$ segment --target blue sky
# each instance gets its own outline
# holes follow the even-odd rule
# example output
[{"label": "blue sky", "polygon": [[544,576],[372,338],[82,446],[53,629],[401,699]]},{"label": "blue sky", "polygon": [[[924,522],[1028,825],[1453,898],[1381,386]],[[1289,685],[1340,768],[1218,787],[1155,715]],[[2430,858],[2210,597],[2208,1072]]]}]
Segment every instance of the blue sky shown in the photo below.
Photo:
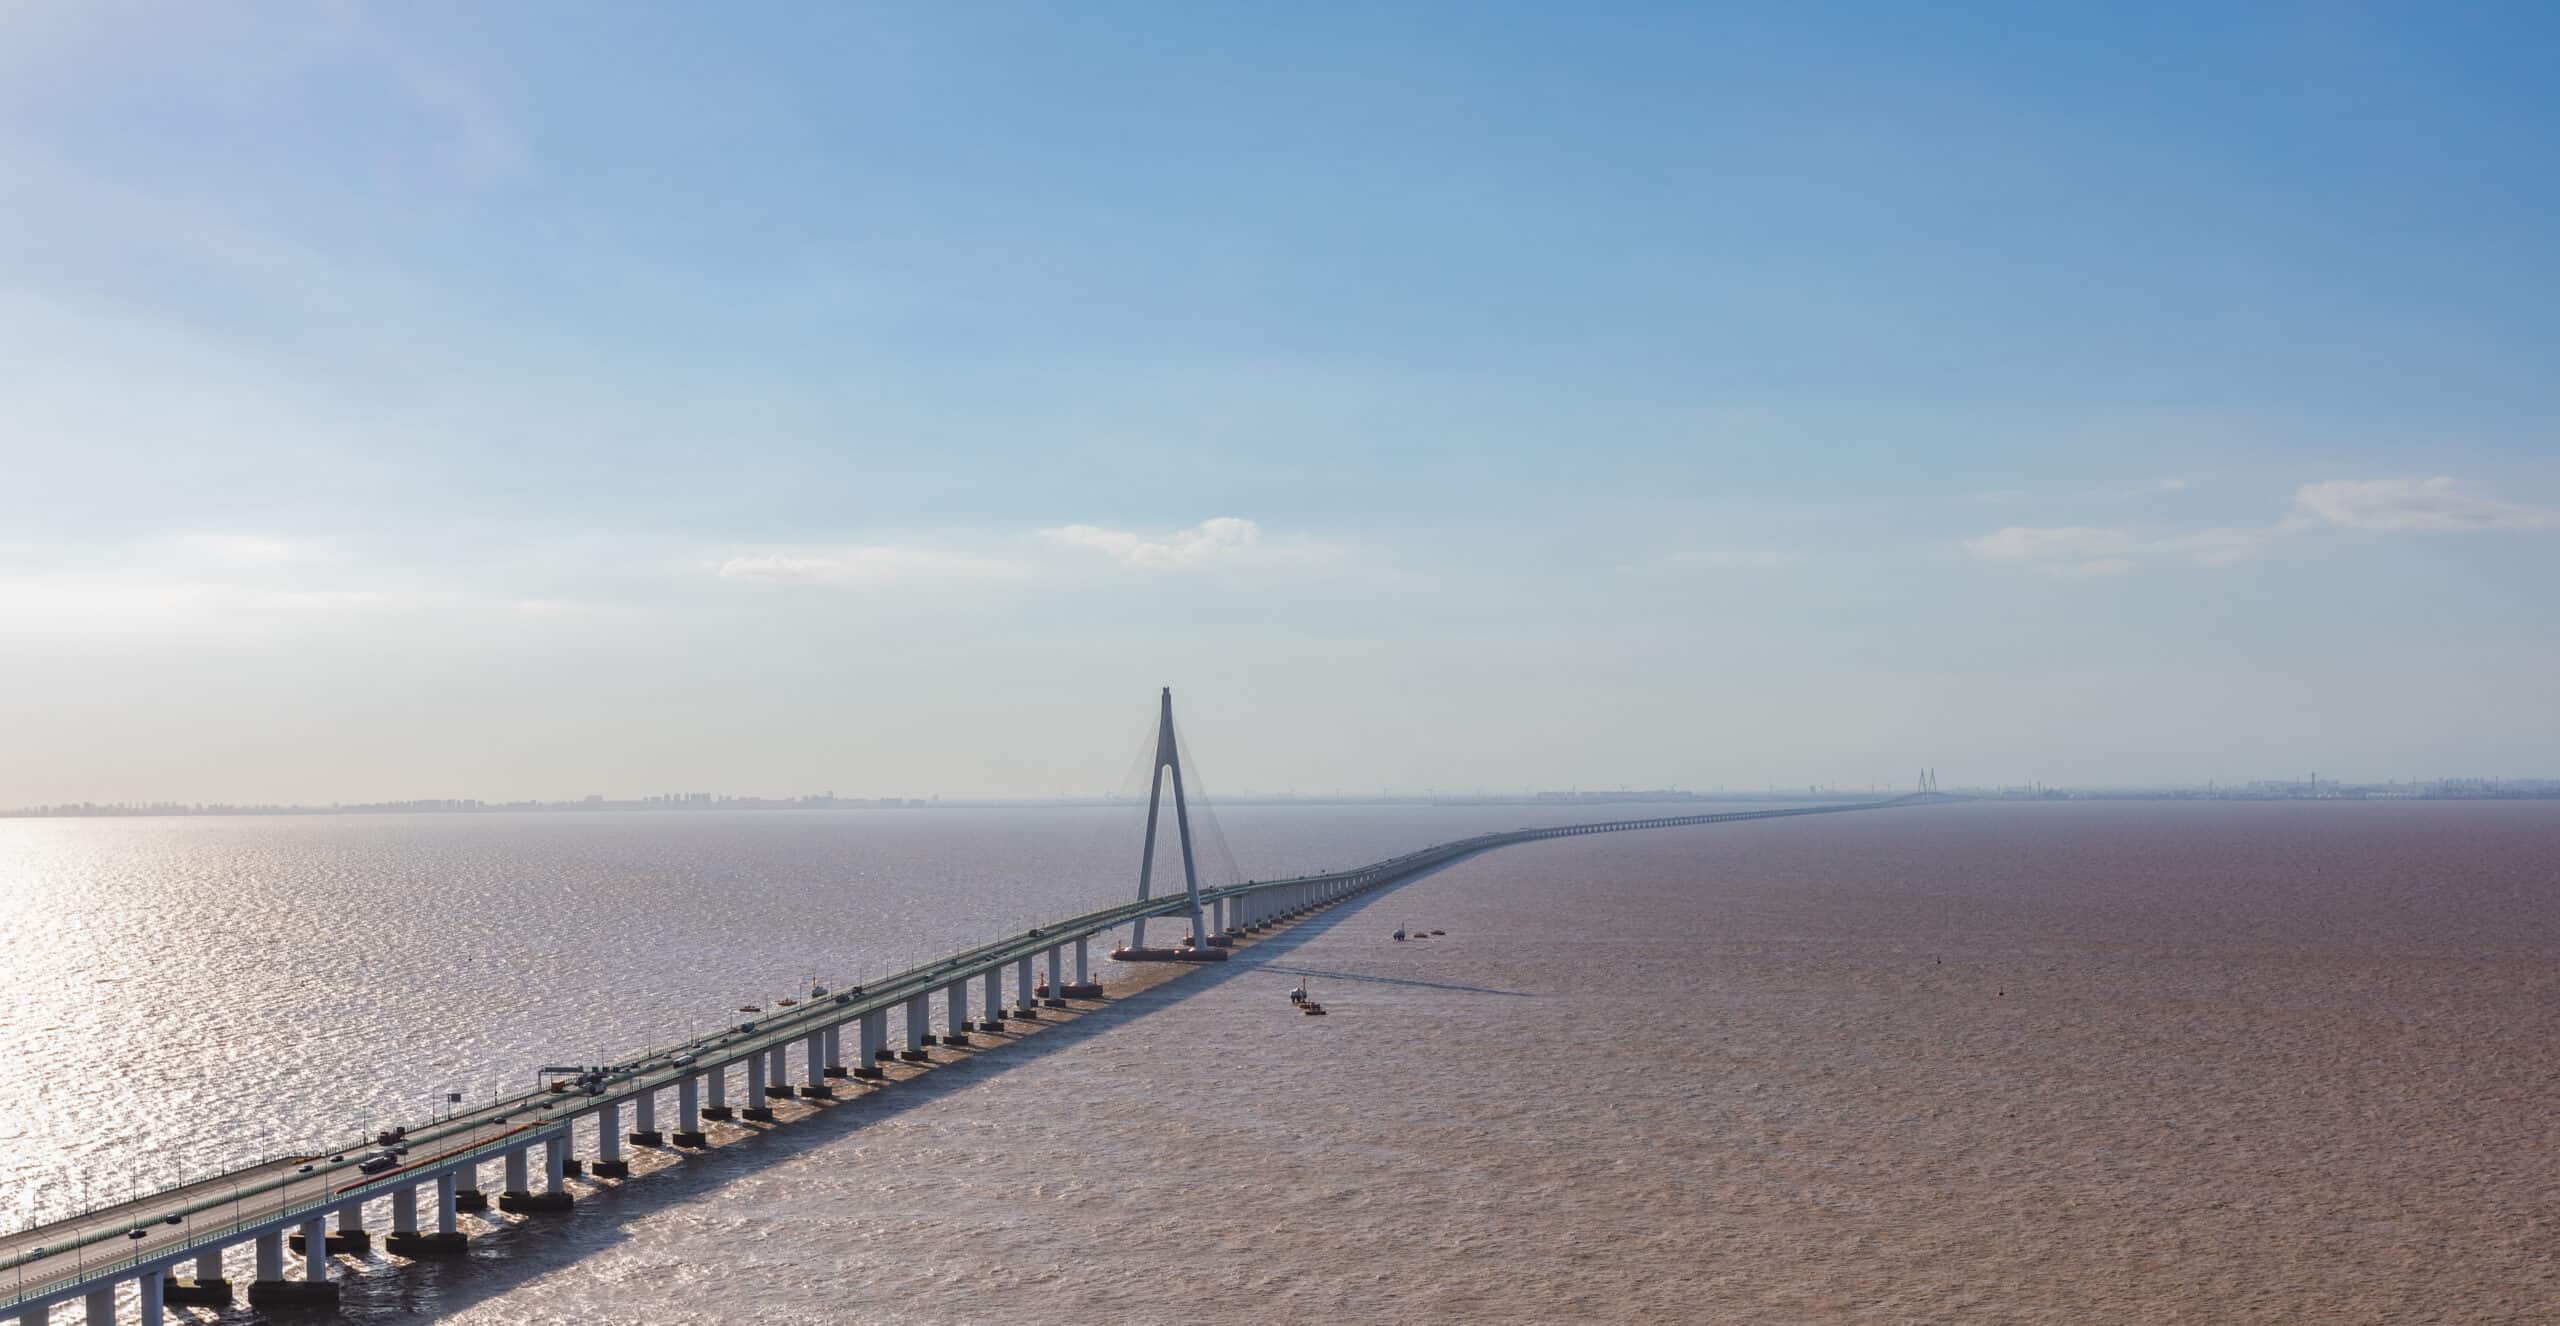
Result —
[{"label": "blue sky", "polygon": [[1156,684],[1171,683],[1223,789],[1876,783],[1934,764],[1949,783],[2551,774],[2560,744],[2560,456],[2551,10],[2355,6],[964,6],[181,6],[34,3],[0,17],[0,681],[0,802],[835,790],[848,794],[1090,791],[1115,779]]}]

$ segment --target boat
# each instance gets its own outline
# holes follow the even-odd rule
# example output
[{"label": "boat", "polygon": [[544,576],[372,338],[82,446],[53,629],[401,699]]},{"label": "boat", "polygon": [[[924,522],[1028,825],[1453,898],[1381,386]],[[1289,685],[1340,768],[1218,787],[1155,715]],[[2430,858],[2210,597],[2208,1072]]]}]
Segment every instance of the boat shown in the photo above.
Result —
[{"label": "boat", "polygon": [[1397,942],[1404,942],[1408,937],[1404,928],[1400,927],[1392,934],[1392,939]]}]

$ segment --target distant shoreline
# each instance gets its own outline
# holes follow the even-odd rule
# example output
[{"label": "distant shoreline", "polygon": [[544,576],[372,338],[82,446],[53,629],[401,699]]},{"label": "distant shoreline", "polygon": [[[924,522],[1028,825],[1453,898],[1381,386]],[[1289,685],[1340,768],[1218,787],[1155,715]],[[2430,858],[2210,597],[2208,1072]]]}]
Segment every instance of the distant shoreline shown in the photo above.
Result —
[{"label": "distant shoreline", "polygon": [[[213,803],[75,803],[0,810],[0,819],[172,818],[213,816],[268,817],[386,814],[583,813],[759,811],[833,811],[1108,808],[1144,805],[1144,798],[1095,797],[1009,798],[794,798],[720,797],[697,794],[696,798],[497,802],[455,799],[325,805],[252,805]],[[2479,781],[2463,780],[2441,783],[2364,786],[2120,789],[2104,788],[1956,789],[1956,795],[1993,802],[2129,801],[2140,802],[2405,801],[2560,800],[2560,780]],[[1557,807],[1642,804],[1805,803],[1868,800],[1878,789],[1825,789],[1801,793],[1636,791],[1609,793],[1545,793],[1514,795],[1247,796],[1217,799],[1218,806],[1490,806]]]}]

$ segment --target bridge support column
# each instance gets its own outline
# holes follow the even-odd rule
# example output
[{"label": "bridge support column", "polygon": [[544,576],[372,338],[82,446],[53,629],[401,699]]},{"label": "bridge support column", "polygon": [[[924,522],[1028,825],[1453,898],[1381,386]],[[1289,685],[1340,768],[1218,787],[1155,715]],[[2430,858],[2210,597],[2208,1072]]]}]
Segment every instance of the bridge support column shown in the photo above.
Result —
[{"label": "bridge support column", "polygon": [[86,1326],[115,1326],[115,1308],[113,1287],[90,1292],[85,1296],[84,1318]]},{"label": "bridge support column", "polygon": [[590,1174],[600,1178],[627,1178],[628,1166],[622,1155],[623,1138],[620,1127],[620,1106],[618,1102],[604,1104],[597,1112],[598,1130],[597,1158],[589,1167]]},{"label": "bridge support column", "polygon": [[[194,1259],[193,1279],[170,1282],[164,1285],[164,1299],[171,1303],[212,1306],[226,1306],[233,1300],[232,1286],[225,1276],[222,1248],[215,1247],[199,1251]],[[45,1319],[41,1315],[30,1319],[30,1324],[39,1324]]]},{"label": "bridge support column", "polygon": [[634,1108],[634,1128],[626,1140],[636,1146],[654,1147],[663,1145],[665,1140],[658,1127],[655,1115],[656,1089],[642,1091],[631,1098]]},{"label": "bridge support column", "polygon": [[702,1112],[704,1119],[723,1121],[733,1118],[733,1113],[726,1100],[730,1064],[720,1064],[715,1066],[703,1076],[707,1091],[707,1102]]},{"label": "bridge support column", "polygon": [[825,1032],[825,1060],[824,1075],[828,1078],[842,1078],[847,1076],[847,1070],[842,1060],[841,1045],[843,1028],[847,1024],[837,1023],[829,1026]]},{"label": "bridge support column", "polygon": [[451,1203],[454,1178],[449,1173],[435,1179],[438,1229],[431,1233],[420,1231],[417,1202],[420,1185],[396,1189],[392,1196],[393,1230],[384,1242],[385,1251],[396,1255],[413,1258],[426,1255],[456,1253],[464,1250],[465,1240],[458,1227]]},{"label": "bridge support column", "polygon": [[566,1179],[572,1138],[569,1125],[564,1121],[558,1131],[545,1143],[545,1180],[547,1193],[568,1197]]},{"label": "bridge support column", "polygon": [[1062,1008],[1067,1007],[1062,978],[1062,946],[1053,945],[1046,952],[1046,996],[1042,1001],[1047,1007]]},{"label": "bridge support column", "polygon": [[910,997],[904,1005],[907,1047],[898,1054],[900,1059],[913,1062],[930,1062],[930,1057],[926,1047],[930,1044],[932,1035],[929,1025],[929,997],[921,994]]},{"label": "bridge support column", "polygon": [[788,1082],[787,1045],[776,1045],[766,1052],[768,1081],[764,1094],[767,1098],[780,1099],[791,1097],[792,1092]]},{"label": "bridge support column", "polygon": [[772,1110],[764,1102],[768,1099],[766,1071],[768,1060],[763,1051],[749,1054],[744,1061],[746,1068],[746,1099],[751,1103],[743,1107],[741,1114],[743,1118],[750,1121],[771,1123],[775,1120]]},{"label": "bridge support column", "polygon": [[456,1173],[455,1203],[458,1210],[477,1212],[486,1211],[489,1201],[480,1186],[481,1165],[477,1160],[464,1164]]},{"label": "bridge support column", "polygon": [[984,997],[984,1020],[981,1025],[985,1031],[1003,1031],[1005,1014],[1001,989],[1001,967],[990,967],[984,975],[985,990]]},{"label": "bridge support column", "polygon": [[[506,1185],[499,1198],[500,1210],[512,1213],[567,1210],[574,1201],[565,1184],[566,1141],[567,1131],[564,1127],[561,1133],[540,1142],[527,1142],[505,1152]],[[546,1190],[539,1193],[532,1191],[529,1180],[530,1148],[537,1144],[544,1145]]]},{"label": "bridge support column", "polygon": [[868,1080],[878,1080],[885,1075],[879,1064],[889,1053],[885,1043],[885,1011],[876,1010],[862,1014],[857,1023],[857,1063],[853,1070],[853,1077]]},{"label": "bridge support column", "polygon": [[165,1272],[159,1268],[148,1268],[137,1277],[138,1314],[141,1326],[165,1326]]},{"label": "bridge support column", "polygon": [[671,1139],[677,1147],[700,1148],[707,1145],[707,1138],[702,1129],[699,1104],[699,1076],[689,1073],[678,1082],[678,1129]]},{"label": "bridge support column", "polygon": [[284,1235],[281,1231],[260,1236],[256,1242],[257,1277],[250,1287],[249,1298],[252,1306],[282,1304],[324,1304],[336,1301],[340,1288],[329,1280],[326,1229],[322,1219],[315,1217],[304,1222],[299,1231],[305,1271],[302,1280],[284,1279]]},{"label": "bridge support column", "polygon": [[833,1096],[832,1088],[828,1085],[825,1073],[827,1032],[822,1028],[809,1033],[803,1040],[804,1068],[803,1083],[798,1093],[801,1097],[811,1099],[827,1099]]},{"label": "bridge support column", "polygon": [[1034,982],[1032,958],[1026,954],[1016,962],[1016,1006],[1013,1016],[1024,1019],[1035,1019],[1039,1017],[1038,1006],[1033,991]]},{"label": "bridge support column", "polygon": [[1089,966],[1089,937],[1079,937],[1075,942],[1075,969],[1076,983],[1081,986],[1090,983]]},{"label": "bridge support column", "polygon": [[945,987],[946,1025],[943,1044],[955,1046],[968,1046],[974,1043],[970,1038],[967,1002],[968,989],[966,978],[951,982]]}]

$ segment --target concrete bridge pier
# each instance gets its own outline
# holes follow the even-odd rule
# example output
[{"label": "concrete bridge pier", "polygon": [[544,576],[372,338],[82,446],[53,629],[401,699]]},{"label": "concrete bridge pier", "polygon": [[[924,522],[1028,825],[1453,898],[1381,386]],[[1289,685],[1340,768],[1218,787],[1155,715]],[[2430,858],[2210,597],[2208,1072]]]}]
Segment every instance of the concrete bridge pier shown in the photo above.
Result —
[{"label": "concrete bridge pier", "polygon": [[726,1095],[730,1064],[719,1064],[703,1076],[707,1091],[707,1101],[702,1111],[702,1118],[718,1121],[727,1121],[733,1117],[733,1112],[726,1102]]},{"label": "concrete bridge pier", "polygon": [[527,1142],[509,1149],[505,1154],[505,1187],[498,1198],[501,1211],[520,1214],[541,1211],[565,1211],[574,1202],[566,1187],[565,1128],[560,1136],[544,1140],[546,1191],[532,1192],[529,1180],[529,1151],[536,1142]]},{"label": "concrete bridge pier", "polygon": [[488,1199],[480,1187],[480,1165],[476,1160],[465,1164],[456,1171],[455,1177],[457,1186],[454,1196],[454,1204],[459,1211],[482,1212],[488,1208]]},{"label": "concrete bridge pier", "polygon": [[897,1055],[901,1060],[913,1062],[929,1062],[930,1058],[926,1048],[931,1042],[932,1035],[929,1025],[929,998],[925,995],[915,995],[906,1000],[904,1011],[906,1025],[907,1047]]},{"label": "concrete bridge pier", "polygon": [[788,1079],[786,1046],[778,1044],[765,1052],[767,1063],[767,1083],[763,1095],[769,1099],[788,1099],[792,1094]]},{"label": "concrete bridge pier", "polygon": [[804,1066],[803,1082],[797,1093],[804,1099],[831,1099],[834,1093],[826,1078],[827,1046],[827,1033],[825,1029],[819,1029],[808,1034],[803,1040]]},{"label": "concrete bridge pier", "polygon": [[954,1046],[969,1046],[974,1044],[970,1036],[967,1003],[968,988],[966,978],[953,981],[945,987],[946,1017],[946,1031],[942,1039],[944,1044]]},{"label": "concrete bridge pier", "polygon": [[1001,989],[1001,966],[989,968],[984,975],[985,989],[984,993],[983,1018],[979,1029],[987,1031],[1003,1031],[1005,1014]]},{"label": "concrete bridge pier", "polygon": [[857,1039],[857,1064],[853,1070],[853,1077],[868,1080],[877,1080],[885,1076],[878,1064],[890,1054],[885,1043],[885,1010],[875,1010],[862,1015],[858,1022]]},{"label": "concrete bridge pier", "polygon": [[147,1268],[137,1278],[138,1315],[142,1326],[166,1326],[165,1301],[166,1278],[163,1268]]},{"label": "concrete bridge pier", "polygon": [[846,1024],[838,1023],[829,1026],[825,1032],[825,1060],[824,1075],[832,1080],[849,1076],[842,1059],[842,1033]]},{"label": "concrete bridge pier", "polygon": [[689,1074],[678,1082],[678,1130],[673,1134],[672,1141],[677,1147],[700,1148],[707,1146],[707,1138],[702,1129],[699,1101],[699,1076]]},{"label": "concrete bridge pier", "polygon": [[[655,1116],[656,1090],[650,1089],[637,1093],[632,1099],[634,1107],[634,1129],[625,1139],[634,1146],[655,1147],[664,1145],[664,1136],[659,1130]],[[623,1177],[620,1175],[610,1175],[606,1177]]]},{"label": "concrete bridge pier", "polygon": [[[164,1284],[163,1295],[166,1302],[185,1305],[224,1306],[233,1301],[233,1287],[225,1276],[222,1247],[202,1249],[194,1256],[193,1279],[171,1279]],[[28,1319],[31,1323],[42,1322],[43,1316]]]},{"label": "concrete bridge pier", "polygon": [[1045,995],[1041,1001],[1045,1007],[1066,1008],[1062,977],[1062,946],[1053,945],[1046,952]]},{"label": "concrete bridge pier", "polygon": [[383,1244],[388,1253],[411,1258],[464,1252],[467,1241],[458,1224],[456,1175],[448,1173],[435,1178],[437,1230],[425,1233],[418,1228],[417,1197],[422,1185],[414,1185],[395,1190],[392,1196],[393,1229]]},{"label": "concrete bridge pier", "polygon": [[115,1326],[114,1290],[110,1287],[92,1291],[85,1296],[84,1326]]},{"label": "concrete bridge pier", "polygon": [[1051,994],[1062,999],[1084,998],[1097,999],[1101,997],[1101,988],[1090,980],[1089,936],[1080,936],[1073,941],[1075,981],[1061,989],[1058,984],[1056,962],[1059,950],[1051,949]]},{"label": "concrete bridge pier", "polygon": [[1033,989],[1033,966],[1031,956],[1025,955],[1016,961],[1016,1003],[1013,1016],[1028,1020],[1035,1020],[1040,1016]]},{"label": "concrete bridge pier", "polygon": [[751,1103],[742,1108],[740,1116],[749,1121],[769,1123],[774,1122],[773,1112],[764,1102],[768,1099],[766,1071],[768,1059],[764,1053],[756,1052],[748,1055],[744,1061],[746,1068],[746,1097]]},{"label": "concrete bridge pier", "polygon": [[256,1242],[257,1277],[250,1286],[249,1299],[253,1306],[283,1304],[333,1304],[339,1296],[339,1287],[328,1279],[327,1237],[323,1220],[316,1216],[304,1222],[296,1235],[304,1261],[304,1277],[299,1280],[285,1280],[283,1270],[286,1236],[280,1231],[259,1236]]},{"label": "concrete bridge pier", "polygon": [[[600,1178],[628,1178],[628,1162],[623,1160],[619,1102],[608,1102],[597,1110],[597,1156],[588,1168],[591,1175]],[[639,1134],[635,1133],[632,1138],[636,1142]]]}]

